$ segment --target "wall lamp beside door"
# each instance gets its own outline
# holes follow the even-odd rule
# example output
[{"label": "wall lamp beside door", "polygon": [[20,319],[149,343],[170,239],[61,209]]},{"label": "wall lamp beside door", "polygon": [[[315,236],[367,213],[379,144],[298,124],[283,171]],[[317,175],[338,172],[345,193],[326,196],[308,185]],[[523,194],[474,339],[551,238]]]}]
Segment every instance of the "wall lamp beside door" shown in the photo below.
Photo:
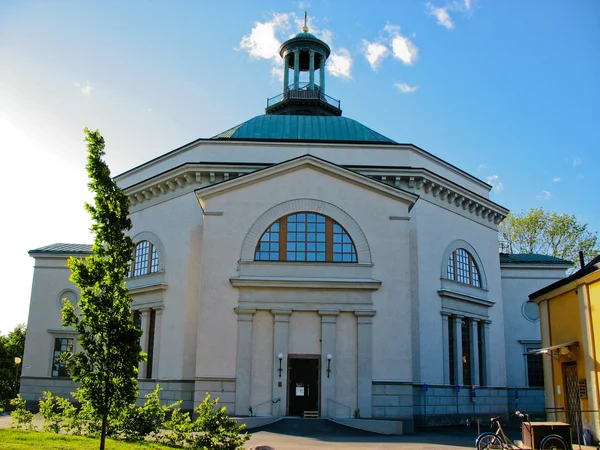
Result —
[{"label": "wall lamp beside door", "polygon": [[282,363],[283,355],[284,354],[280,353],[278,355],[279,362],[279,366],[278,370],[279,374],[279,378],[281,378],[282,374]]},{"label": "wall lamp beside door", "polygon": [[327,368],[326,370],[327,374],[327,378],[331,378],[330,377],[331,368],[330,370],[332,357],[331,353],[326,355],[327,361]]}]

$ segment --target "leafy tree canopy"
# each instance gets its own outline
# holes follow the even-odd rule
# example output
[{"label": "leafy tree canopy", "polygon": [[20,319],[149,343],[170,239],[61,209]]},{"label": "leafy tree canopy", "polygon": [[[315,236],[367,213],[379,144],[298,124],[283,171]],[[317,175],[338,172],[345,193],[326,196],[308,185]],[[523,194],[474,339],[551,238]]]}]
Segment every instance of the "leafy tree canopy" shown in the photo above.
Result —
[{"label": "leafy tree canopy", "polygon": [[586,262],[599,254],[597,233],[588,230],[588,225],[580,223],[574,215],[556,213],[538,208],[532,208],[528,212],[523,211],[517,214],[509,214],[505,220],[498,226],[505,252],[512,253],[532,253],[548,255],[572,261],[577,264],[579,260],[578,251],[583,251]]},{"label": "leafy tree canopy", "polygon": [[94,236],[93,254],[84,259],[71,257],[67,263],[72,272],[71,279],[80,288],[80,298],[78,303],[80,314],[76,314],[74,306],[66,301],[62,311],[64,327],[72,326],[78,333],[78,340],[83,350],[69,357],[68,364],[73,380],[80,383],[79,394],[81,401],[87,404],[102,420],[101,444],[99,448],[104,448],[108,415],[125,408],[136,401],[138,396],[137,381],[137,368],[143,356],[139,342],[141,331],[134,325],[130,309],[131,298],[124,281],[129,268],[132,255],[133,241],[125,234],[132,226],[128,213],[129,201],[126,195],[111,178],[109,168],[103,160],[105,141],[98,131],[91,131],[86,128],[85,133],[88,149],[87,170],[90,181],[88,185],[94,196],[94,205],[84,204],[93,221],[92,229]]},{"label": "leafy tree canopy", "polygon": [[[25,324],[19,324],[8,335],[0,336],[0,406],[7,404],[8,400],[14,397],[15,389],[18,393],[18,386],[20,379],[21,365],[17,368],[14,361],[15,357],[23,358],[26,333]],[[15,378],[17,378],[17,385],[15,388]]]}]

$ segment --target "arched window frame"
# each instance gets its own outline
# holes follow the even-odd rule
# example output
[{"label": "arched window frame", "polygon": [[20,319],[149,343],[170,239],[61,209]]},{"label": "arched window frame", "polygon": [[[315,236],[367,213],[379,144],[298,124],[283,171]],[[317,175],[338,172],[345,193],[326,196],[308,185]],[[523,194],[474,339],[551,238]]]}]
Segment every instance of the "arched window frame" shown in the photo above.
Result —
[{"label": "arched window frame", "polygon": [[[488,287],[487,279],[483,263],[478,253],[473,246],[466,241],[461,239],[457,239],[449,244],[444,251],[441,263],[441,272],[442,286],[444,286],[444,280],[459,284],[466,287],[469,286],[469,289],[479,289],[487,291]],[[453,279],[448,276],[448,263],[450,256],[458,249],[463,249],[468,252],[473,260],[479,272],[480,285],[478,286],[461,282]]]},{"label": "arched window frame", "polygon": [[[132,252],[132,259],[129,271],[127,275],[128,278],[135,278],[141,276],[152,274],[164,271],[165,263],[165,253],[161,242],[157,236],[153,233],[145,231],[137,234],[133,238],[135,246]],[[148,244],[147,252],[143,254],[146,260],[145,269],[136,274],[136,268],[140,261],[136,256],[138,256],[138,250],[140,245],[145,245],[146,241]],[[153,259],[153,252],[155,257]]]},{"label": "arched window frame", "polygon": [[[356,246],[350,234],[344,227],[332,218],[326,215],[312,211],[297,211],[278,218],[265,229],[258,240],[254,254],[254,261],[268,261],[314,263],[358,263],[358,258]],[[301,240],[289,241],[290,237],[296,233],[307,235]],[[308,259],[308,253],[314,253],[314,259]],[[263,250],[261,244],[267,244],[268,250]],[[290,231],[288,227],[296,226],[297,223],[298,228]],[[304,230],[299,229],[301,224],[306,226]],[[273,253],[277,253],[277,259],[273,259]],[[314,230],[309,230],[309,225],[313,225]],[[303,259],[296,257],[303,254],[305,255]],[[289,253],[293,253],[295,257],[291,259]],[[312,240],[308,238],[310,234],[314,235]],[[261,256],[265,254],[269,254],[265,259]],[[337,260],[336,255],[340,255],[341,259]],[[298,245],[303,245],[302,249],[298,249]],[[264,239],[269,232],[268,240]],[[270,238],[275,233],[275,239]],[[314,249],[308,249],[311,244]],[[321,243],[323,249],[319,250]],[[340,250],[335,250],[338,245]],[[291,220],[292,216],[296,220]]]},{"label": "arched window frame", "polygon": [[476,261],[471,253],[467,249],[461,248],[457,248],[450,253],[447,262],[447,278],[454,281],[476,287],[481,287],[481,275]]}]

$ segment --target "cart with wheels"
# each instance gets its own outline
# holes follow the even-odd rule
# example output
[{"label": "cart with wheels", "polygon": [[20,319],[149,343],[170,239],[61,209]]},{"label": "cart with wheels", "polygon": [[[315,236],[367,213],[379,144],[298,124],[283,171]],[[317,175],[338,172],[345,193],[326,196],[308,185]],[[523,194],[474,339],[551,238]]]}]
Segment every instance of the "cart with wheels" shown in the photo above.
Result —
[{"label": "cart with wheels", "polygon": [[491,418],[492,426],[496,425],[497,429],[495,432],[485,432],[479,435],[476,441],[476,446],[477,450],[490,450],[494,449],[501,450],[572,450],[571,429],[569,424],[560,422],[530,422],[528,414],[523,414],[517,411],[515,414],[523,420],[521,431],[522,433],[522,440],[517,444],[512,442],[506,435],[500,422],[501,416]]}]

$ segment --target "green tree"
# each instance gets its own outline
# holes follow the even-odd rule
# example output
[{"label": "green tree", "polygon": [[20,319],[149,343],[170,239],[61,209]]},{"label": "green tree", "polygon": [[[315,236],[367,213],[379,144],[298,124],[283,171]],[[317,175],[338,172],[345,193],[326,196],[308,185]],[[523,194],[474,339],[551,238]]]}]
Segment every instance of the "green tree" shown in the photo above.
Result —
[{"label": "green tree", "polygon": [[523,211],[515,215],[511,214],[498,226],[505,251],[511,253],[534,253],[548,255],[572,261],[576,264],[579,260],[578,251],[583,251],[586,262],[599,254],[597,234],[588,230],[588,226],[579,222],[574,215],[562,214],[546,211],[541,208],[533,208],[526,212]]},{"label": "green tree", "polygon": [[5,336],[0,336],[0,405],[6,405],[10,399],[14,398],[16,393],[19,391],[21,366],[17,366],[14,361],[16,357],[22,358],[24,350],[26,331],[25,324],[18,324],[12,332]]},{"label": "green tree", "polygon": [[141,332],[134,324],[130,311],[131,298],[124,281],[130,266],[133,243],[126,233],[132,226],[128,213],[129,199],[111,178],[109,168],[103,160],[105,141],[98,131],[91,131],[85,128],[85,138],[88,148],[87,169],[90,181],[88,187],[94,195],[94,205],[84,204],[93,221],[92,230],[94,237],[93,254],[84,259],[71,257],[67,263],[72,272],[71,279],[80,288],[79,313],[75,311],[74,306],[67,301],[62,309],[63,326],[71,326],[77,331],[82,350],[69,357],[68,364],[73,380],[80,383],[79,393],[81,400],[89,405],[102,422],[100,449],[104,450],[109,415],[129,406],[138,398],[137,367],[143,356],[139,342]]}]

